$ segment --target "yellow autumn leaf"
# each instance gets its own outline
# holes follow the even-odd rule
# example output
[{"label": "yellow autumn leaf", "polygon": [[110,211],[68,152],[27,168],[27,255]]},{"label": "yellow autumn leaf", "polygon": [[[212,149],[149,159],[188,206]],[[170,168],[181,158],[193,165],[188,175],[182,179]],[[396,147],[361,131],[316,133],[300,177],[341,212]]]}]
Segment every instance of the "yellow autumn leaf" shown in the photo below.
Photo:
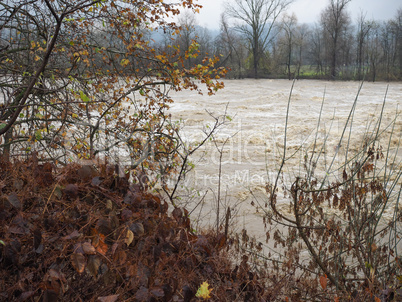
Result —
[{"label": "yellow autumn leaf", "polygon": [[128,247],[131,244],[134,238],[134,235],[132,231],[131,230],[127,230],[126,239],[125,237],[125,242],[127,245]]},{"label": "yellow autumn leaf", "polygon": [[206,281],[202,283],[197,291],[196,296],[197,297],[205,299],[209,299],[210,298],[210,294],[212,290],[213,289],[208,289],[209,285]]},{"label": "yellow autumn leaf", "polygon": [[130,62],[128,59],[122,59],[120,63],[120,65],[124,67],[128,65]]}]

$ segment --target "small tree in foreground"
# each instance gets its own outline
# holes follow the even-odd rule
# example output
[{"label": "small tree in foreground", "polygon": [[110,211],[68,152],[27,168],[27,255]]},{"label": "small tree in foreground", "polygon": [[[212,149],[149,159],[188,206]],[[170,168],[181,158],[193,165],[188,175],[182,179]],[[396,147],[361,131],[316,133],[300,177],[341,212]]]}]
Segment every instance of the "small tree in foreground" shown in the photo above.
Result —
[{"label": "small tree in foreground", "polygon": [[198,56],[198,44],[193,40],[184,51],[171,44],[159,48],[150,41],[151,33],[156,30],[180,35],[181,28],[173,22],[166,21],[171,17],[178,15],[183,7],[196,12],[201,7],[188,0],[172,3],[168,1],[113,1],[105,0],[63,1],[9,1],[0,2],[0,148],[3,158],[19,157],[35,152],[40,160],[49,160],[62,164],[79,159],[91,159],[100,155],[128,159],[132,169],[142,166],[151,170],[160,169],[169,174],[179,168],[181,143],[176,134],[179,126],[172,122],[166,112],[172,100],[168,94],[170,90],[194,89],[200,91],[199,84],[205,85],[210,95],[224,85],[216,80],[225,74],[225,70],[213,68],[218,58],[205,58],[195,66],[186,66],[185,61]]}]

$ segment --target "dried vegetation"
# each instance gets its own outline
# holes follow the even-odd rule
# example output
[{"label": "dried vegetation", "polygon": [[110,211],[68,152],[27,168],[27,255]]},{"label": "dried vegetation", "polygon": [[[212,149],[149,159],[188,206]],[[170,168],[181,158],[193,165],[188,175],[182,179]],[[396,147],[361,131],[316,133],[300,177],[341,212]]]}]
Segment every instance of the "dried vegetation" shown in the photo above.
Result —
[{"label": "dried vegetation", "polygon": [[116,174],[114,166],[100,165],[96,167],[73,164],[57,170],[51,163],[39,164],[34,156],[29,161],[2,162],[0,180],[1,197],[0,210],[0,300],[11,301],[188,301],[199,299],[195,295],[199,286],[206,281],[212,290],[210,298],[217,301],[260,300],[267,294],[258,277],[248,266],[246,255],[238,266],[233,266],[229,259],[229,242],[224,235],[212,232],[203,236],[192,231],[186,210],[182,208],[168,209],[168,205],[160,196],[149,193],[144,183],[129,184],[127,179]]}]

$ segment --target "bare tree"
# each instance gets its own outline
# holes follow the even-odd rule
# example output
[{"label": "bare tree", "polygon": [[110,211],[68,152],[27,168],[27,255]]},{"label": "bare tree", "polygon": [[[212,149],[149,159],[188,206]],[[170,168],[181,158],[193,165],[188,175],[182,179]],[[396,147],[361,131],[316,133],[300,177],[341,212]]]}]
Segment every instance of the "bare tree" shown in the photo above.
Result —
[{"label": "bare tree", "polygon": [[209,29],[205,27],[200,27],[196,29],[197,40],[200,45],[199,50],[200,50],[199,61],[201,62],[203,58],[209,54],[214,52],[213,38]]},{"label": "bare tree", "polygon": [[402,77],[402,8],[397,10],[397,14],[394,20],[394,27],[396,43],[397,43],[396,47],[397,59],[399,62],[398,66],[399,68],[399,79],[401,79]]},{"label": "bare tree", "polygon": [[316,72],[321,75],[324,73],[324,41],[322,31],[318,25],[315,25],[315,26],[312,30],[310,37],[310,42],[309,55],[311,63],[316,66]]},{"label": "bare tree", "polygon": [[302,24],[297,27],[296,36],[296,47],[297,52],[296,56],[297,56],[296,62],[297,68],[296,73],[298,78],[300,74],[300,70],[303,63],[303,56],[305,56],[305,50],[307,43],[308,38],[311,33],[311,32],[307,24]]},{"label": "bare tree", "polygon": [[352,0],[330,0],[330,3],[321,14],[321,23],[326,39],[328,42],[328,46],[327,50],[330,67],[330,75],[332,79],[335,79],[337,75],[338,58],[339,50],[341,47],[343,36],[350,24],[350,19],[346,9],[347,4]]},{"label": "bare tree", "polygon": [[[177,39],[176,43],[180,46],[180,48],[183,52],[188,49],[192,43],[192,42],[196,40],[196,29],[197,21],[195,15],[189,10],[185,10],[178,18],[178,24],[182,29],[181,33],[180,34]],[[192,64],[191,59],[192,58],[188,58],[188,59],[185,63],[185,64],[187,68]]]},{"label": "bare tree", "polygon": [[246,50],[244,44],[244,42],[239,34],[234,31],[229,25],[225,14],[222,14],[220,24],[220,34],[217,38],[216,42],[218,51],[222,54],[224,60],[221,60],[221,64],[228,66],[232,69],[229,75],[234,75],[234,77],[242,78],[243,76],[244,63],[246,56]]},{"label": "bare tree", "polygon": [[357,64],[358,68],[357,73],[357,79],[360,80],[362,79],[362,69],[364,64],[365,50],[365,45],[367,42],[367,38],[369,34],[369,33],[373,26],[373,22],[367,21],[366,20],[366,15],[361,12],[360,17],[359,15],[357,26],[358,26],[357,39]]},{"label": "bare tree", "polygon": [[399,9],[396,13],[395,17],[381,24],[380,36],[382,52],[382,58],[380,59],[379,66],[381,73],[381,77],[383,77],[387,80],[393,80],[402,78],[402,9]]},{"label": "bare tree", "polygon": [[384,53],[384,49],[381,45],[381,40],[380,35],[381,27],[379,23],[373,22],[371,29],[368,36],[368,57],[369,69],[368,73],[370,77],[370,80],[375,81],[377,76],[378,71],[378,67],[380,60]]},{"label": "bare tree", "polygon": [[271,38],[271,34],[278,17],[293,0],[235,0],[234,3],[226,3],[225,10],[228,16],[235,19],[240,22],[235,27],[241,34],[245,36],[248,42],[249,48],[253,56],[253,65],[254,77],[258,78],[258,69],[260,64],[260,60],[266,51]]},{"label": "bare tree", "polygon": [[293,56],[295,45],[295,39],[297,23],[297,18],[294,13],[291,15],[284,14],[280,27],[282,32],[281,39],[279,40],[283,47],[285,56],[285,62],[287,75],[289,80],[293,78],[291,70],[291,66],[293,63]]}]

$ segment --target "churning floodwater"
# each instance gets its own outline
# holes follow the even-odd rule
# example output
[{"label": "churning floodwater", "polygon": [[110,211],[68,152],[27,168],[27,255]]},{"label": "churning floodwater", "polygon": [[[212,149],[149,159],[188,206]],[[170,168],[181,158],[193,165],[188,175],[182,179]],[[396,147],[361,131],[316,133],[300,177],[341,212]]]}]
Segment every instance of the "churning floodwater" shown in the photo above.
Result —
[{"label": "churning floodwater", "polygon": [[[182,120],[182,134],[187,143],[194,145],[202,141],[209,126],[213,125],[214,118],[226,114],[225,123],[217,130],[212,139],[191,158],[196,168],[187,176],[180,194],[185,195],[196,191],[193,207],[197,207],[199,218],[203,225],[214,223],[219,183],[221,186],[220,199],[228,206],[236,207],[239,227],[247,226],[248,231],[258,236],[264,234],[260,214],[250,205],[253,200],[261,202],[266,198],[265,185],[276,177],[284,150],[286,117],[288,102],[290,98],[286,137],[286,164],[283,171],[285,184],[290,185],[295,176],[303,174],[303,158],[314,150],[323,150],[321,166],[317,168],[317,175],[325,175],[328,162],[337,154],[334,163],[342,160],[341,153],[345,152],[347,141],[340,139],[356,98],[357,102],[346,131],[349,142],[349,152],[356,151],[373,132],[381,114],[384,97],[386,101],[381,120],[379,143],[396,154],[396,164],[392,167],[400,170],[402,154],[398,147],[402,130],[402,118],[399,114],[402,97],[402,83],[365,82],[359,92],[360,82],[333,82],[313,80],[301,80],[293,82],[287,80],[246,79],[242,80],[224,80],[225,88],[211,97],[205,92],[202,96],[195,91],[183,91],[171,94],[174,101],[170,109],[173,120]],[[219,166],[222,172],[219,177]],[[394,121],[394,128],[390,127]]]}]

